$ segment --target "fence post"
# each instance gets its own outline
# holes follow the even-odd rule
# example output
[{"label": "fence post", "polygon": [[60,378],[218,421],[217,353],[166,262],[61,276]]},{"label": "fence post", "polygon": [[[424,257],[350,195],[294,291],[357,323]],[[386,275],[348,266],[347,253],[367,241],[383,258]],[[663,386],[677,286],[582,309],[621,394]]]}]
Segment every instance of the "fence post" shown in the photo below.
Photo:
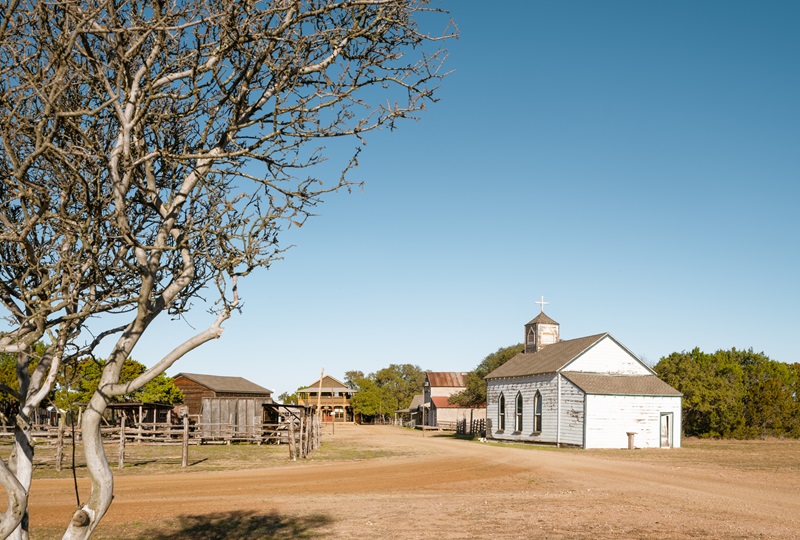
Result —
[{"label": "fence post", "polygon": [[289,438],[288,442],[289,446],[289,456],[291,460],[296,461],[295,440],[294,420],[292,419],[289,424]]},{"label": "fence post", "polygon": [[121,419],[119,435],[119,449],[118,464],[118,468],[122,469],[124,466],[125,442],[125,428],[126,418],[123,413]]},{"label": "fence post", "polygon": [[189,431],[189,422],[188,415],[182,415],[183,427],[182,455],[182,468],[186,468],[188,465],[188,453]]},{"label": "fence post", "polygon": [[307,426],[305,420],[305,414],[303,414],[300,419],[300,425],[299,444],[300,448],[299,453],[299,457],[306,458],[305,435],[304,431],[307,431]]}]

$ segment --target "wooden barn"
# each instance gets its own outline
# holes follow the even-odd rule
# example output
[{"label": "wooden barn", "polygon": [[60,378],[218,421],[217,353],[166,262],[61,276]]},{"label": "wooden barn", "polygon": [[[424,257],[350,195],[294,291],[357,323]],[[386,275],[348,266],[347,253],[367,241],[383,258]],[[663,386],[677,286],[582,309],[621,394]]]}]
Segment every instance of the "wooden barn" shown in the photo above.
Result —
[{"label": "wooden barn", "polygon": [[427,371],[423,389],[423,400],[424,404],[423,425],[433,427],[455,429],[456,422],[464,420],[476,420],[485,418],[485,408],[473,408],[463,407],[450,403],[449,396],[466,389],[466,372],[439,372]]},{"label": "wooden barn", "polygon": [[257,399],[261,402],[272,402],[272,391],[241,377],[211,375],[187,373],[180,373],[174,377],[174,384],[184,393],[184,405],[189,415],[198,415],[202,414],[203,398],[250,398]]},{"label": "wooden barn", "polygon": [[487,375],[487,437],[499,440],[534,442],[588,448],[659,448],[681,447],[681,393],[658,378],[654,371],[607,332],[561,342],[559,325],[543,312],[525,326],[525,350]]}]

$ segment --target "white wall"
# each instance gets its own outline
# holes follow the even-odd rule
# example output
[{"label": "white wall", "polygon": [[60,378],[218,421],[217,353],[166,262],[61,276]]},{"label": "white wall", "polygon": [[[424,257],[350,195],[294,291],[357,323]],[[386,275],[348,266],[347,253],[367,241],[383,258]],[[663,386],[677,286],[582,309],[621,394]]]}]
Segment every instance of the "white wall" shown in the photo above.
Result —
[{"label": "white wall", "polygon": [[[556,374],[549,374],[506,379],[494,379],[487,382],[487,437],[500,440],[556,443],[558,422],[557,417],[558,408]],[[542,400],[542,426],[541,433],[533,434],[534,420],[534,396],[537,389],[541,392]],[[523,423],[521,432],[515,432],[515,402],[518,391],[523,394]],[[499,432],[499,414],[498,407],[499,397],[502,392],[505,397],[506,413],[506,427],[503,433]]]},{"label": "white wall", "polygon": [[586,401],[585,448],[628,448],[627,432],[635,432],[634,443],[637,448],[660,448],[661,413],[672,413],[673,421],[673,447],[681,447],[681,397],[633,396],[616,396],[588,395]]},{"label": "white wall", "polygon": [[608,336],[606,336],[593,347],[564,367],[562,371],[570,371],[638,375],[648,375],[653,374],[646,366]]}]

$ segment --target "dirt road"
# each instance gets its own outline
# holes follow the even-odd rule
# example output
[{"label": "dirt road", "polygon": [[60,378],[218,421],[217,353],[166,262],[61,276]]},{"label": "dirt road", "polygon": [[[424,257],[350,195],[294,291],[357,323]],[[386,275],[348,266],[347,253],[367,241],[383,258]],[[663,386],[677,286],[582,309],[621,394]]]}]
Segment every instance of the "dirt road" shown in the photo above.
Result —
[{"label": "dirt road", "polygon": [[[393,457],[347,462],[299,462],[260,470],[119,477],[117,481],[115,502],[97,532],[95,538],[215,538],[376,538],[416,539],[639,538],[645,539],[800,538],[800,479],[795,471],[765,470],[736,470],[678,459],[634,461],[616,458],[611,454],[486,444],[432,436],[390,426],[350,426],[336,429],[333,440],[391,450]],[[33,484],[31,521],[34,538],[50,538],[67,522],[74,507],[68,480],[40,479]],[[679,450],[636,450],[640,452],[683,452]]]}]

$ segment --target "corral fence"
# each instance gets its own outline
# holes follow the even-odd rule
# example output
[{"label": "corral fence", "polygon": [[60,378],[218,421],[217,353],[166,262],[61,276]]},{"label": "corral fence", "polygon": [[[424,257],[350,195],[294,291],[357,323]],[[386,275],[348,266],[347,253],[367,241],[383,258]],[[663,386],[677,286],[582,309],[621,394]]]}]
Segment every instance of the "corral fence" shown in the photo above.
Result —
[{"label": "corral fence", "polygon": [[[280,405],[281,414],[276,416],[275,421],[254,423],[243,429],[241,423],[223,423],[204,424],[199,414],[192,417],[187,415],[175,422],[131,421],[125,415],[101,427],[101,436],[106,445],[118,445],[118,467],[122,468],[124,464],[125,448],[126,444],[173,445],[183,445],[182,466],[186,467],[188,463],[188,449],[189,445],[247,443],[288,445],[289,459],[306,458],[311,451],[318,449],[321,443],[321,418],[304,407],[289,407]],[[55,426],[51,423],[32,425],[31,436],[35,444],[48,444],[56,447],[56,470],[61,470],[65,448],[80,444],[82,436],[79,424],[66,423],[62,416]],[[0,444],[14,444],[14,426],[0,425]]]},{"label": "corral fence", "polygon": [[456,422],[456,434],[458,435],[474,437],[477,436],[482,438],[486,436],[486,423],[485,419],[480,419],[469,421],[467,419],[463,419]]}]

